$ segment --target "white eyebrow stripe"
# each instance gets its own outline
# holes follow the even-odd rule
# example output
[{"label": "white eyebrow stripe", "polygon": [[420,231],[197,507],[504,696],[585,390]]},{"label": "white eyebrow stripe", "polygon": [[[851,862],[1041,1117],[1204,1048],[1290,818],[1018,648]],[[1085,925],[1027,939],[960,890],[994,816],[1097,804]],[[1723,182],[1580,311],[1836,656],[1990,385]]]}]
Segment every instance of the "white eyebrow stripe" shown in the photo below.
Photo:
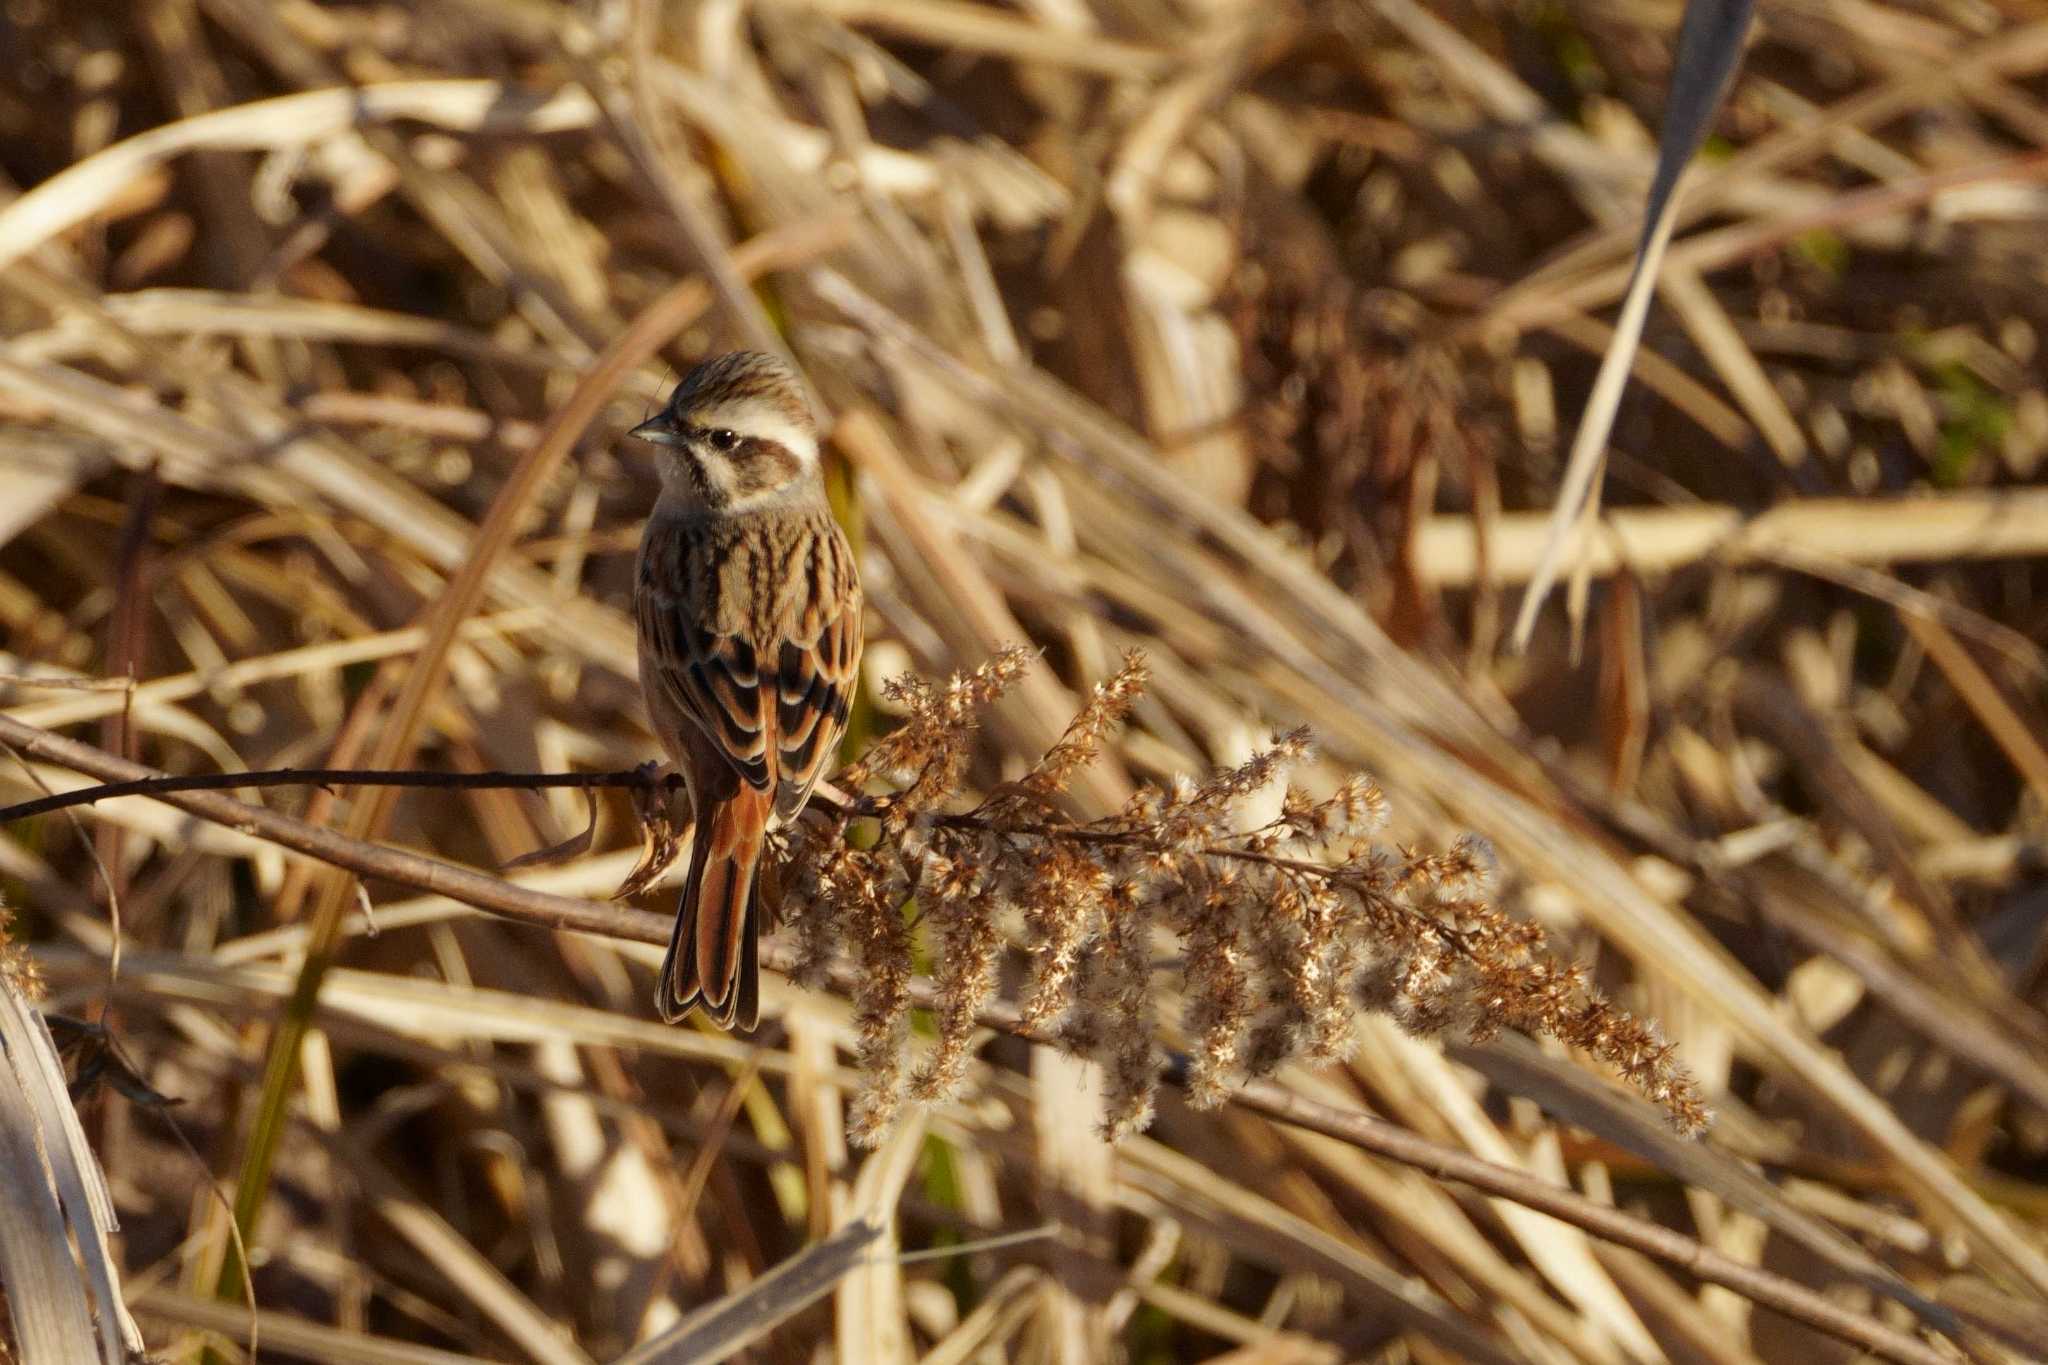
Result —
[{"label": "white eyebrow stripe", "polygon": [[742,436],[774,441],[787,449],[806,465],[815,465],[818,460],[818,448],[814,435],[776,410],[758,405],[726,404],[698,410],[689,417],[693,425],[706,429],[726,428]]}]

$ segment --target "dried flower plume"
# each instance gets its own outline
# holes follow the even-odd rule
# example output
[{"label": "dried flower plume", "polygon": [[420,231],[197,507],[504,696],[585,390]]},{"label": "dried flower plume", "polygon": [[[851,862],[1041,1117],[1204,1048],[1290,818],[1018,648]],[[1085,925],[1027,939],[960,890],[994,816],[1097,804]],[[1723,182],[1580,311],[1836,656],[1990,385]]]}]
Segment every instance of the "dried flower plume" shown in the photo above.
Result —
[{"label": "dried flower plume", "polygon": [[[887,689],[905,719],[841,775],[847,789],[887,788],[787,830],[785,913],[802,946],[800,975],[818,976],[836,951],[855,963],[860,1065],[869,1082],[851,1117],[855,1140],[877,1141],[906,1094],[926,1101],[950,1095],[965,1078],[977,1019],[993,998],[1001,955],[1017,949],[1029,964],[1022,1019],[1030,1030],[1105,1067],[1108,1137],[1147,1126],[1164,1060],[1155,1012],[1166,992],[1155,964],[1179,947],[1179,1040],[1188,1053],[1189,1098],[1199,1107],[1221,1103],[1232,1084],[1298,1059],[1331,1060],[1346,1051],[1360,1009],[1386,1012],[1415,1034],[1483,1039],[1508,1027],[1554,1036],[1599,1058],[1691,1132],[1707,1121],[1700,1095],[1653,1027],[1611,1004],[1574,968],[1548,958],[1540,928],[1506,916],[1486,899],[1492,860],[1481,841],[1465,837],[1439,853],[1380,845],[1387,802],[1372,782],[1354,777],[1320,799],[1286,786],[1276,814],[1245,829],[1239,813],[1309,756],[1308,735],[1298,731],[1209,779],[1138,791],[1116,813],[1083,822],[1064,814],[1057,799],[1143,695],[1147,670],[1137,653],[1092,693],[1057,744],[1028,772],[965,810],[951,810],[966,772],[977,716],[1022,673],[1030,654],[1015,648],[941,686],[905,678]],[[914,946],[920,938],[934,965],[936,1042],[913,1072],[905,1072]]]}]

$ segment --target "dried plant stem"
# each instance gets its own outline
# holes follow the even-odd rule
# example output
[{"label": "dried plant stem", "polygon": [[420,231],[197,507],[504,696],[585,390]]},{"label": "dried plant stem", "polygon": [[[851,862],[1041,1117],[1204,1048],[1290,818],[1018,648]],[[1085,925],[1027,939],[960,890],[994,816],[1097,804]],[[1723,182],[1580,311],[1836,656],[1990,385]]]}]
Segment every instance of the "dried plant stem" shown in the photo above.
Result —
[{"label": "dried plant stem", "polygon": [[[1904,1365],[1946,1365],[1947,1357],[1909,1335],[1841,1307],[1792,1280],[1730,1258],[1689,1237],[1523,1172],[1477,1158],[1377,1119],[1299,1096],[1276,1082],[1254,1080],[1227,1090],[1224,1102],[1346,1142],[1368,1152],[1543,1212],[1597,1236],[1683,1269],[1705,1282],[1723,1286],[1822,1332]],[[671,926],[667,916],[542,892],[395,848],[365,842],[207,790],[149,793],[194,815],[312,857],[358,877],[380,879],[448,897],[504,918],[556,930],[572,930],[650,944],[666,944]],[[130,783],[167,777],[98,749],[0,716],[0,740],[23,753],[113,782]],[[1025,1027],[1015,1007],[993,1002],[980,1009],[980,1024],[1055,1046],[1058,1040]],[[795,965],[796,952],[772,942],[762,948],[763,963],[784,972]],[[926,983],[912,983],[911,994],[919,1004],[933,1004],[937,992]],[[832,973],[836,987],[848,989],[853,972],[842,968]],[[1169,1072],[1167,1083],[1184,1086],[1186,1078]]]},{"label": "dried plant stem", "polygon": [[657,786],[673,792],[681,787],[680,776],[637,769],[595,773],[545,773],[497,771],[451,772],[410,769],[289,768],[221,773],[174,775],[108,783],[59,793],[0,808],[0,825],[107,800],[133,796],[162,796],[183,792],[302,786],[331,787],[386,787],[454,790],[647,788]]},{"label": "dried plant stem", "polygon": [[[1645,575],[1669,571],[1716,556],[1730,563],[1775,562],[1788,555],[1826,558],[1852,564],[1918,563],[2035,555],[2048,551],[2048,491],[2025,488],[1932,493],[1889,499],[1816,499],[1787,501],[1757,513],[1722,505],[1614,509],[1604,512],[1586,550],[1587,571],[1601,577],[1626,568]],[[1541,558],[1548,513],[1507,513],[1492,518],[1483,526],[1470,516],[1433,516],[1419,527],[1415,552],[1416,571],[1431,584],[1447,588],[1471,586],[1483,573],[1496,584],[1525,581],[1533,575]],[[1485,536],[1483,559],[1478,541]]]},{"label": "dried plant stem", "polygon": [[[365,878],[384,880],[440,895],[515,919],[547,927],[666,944],[673,925],[668,916],[530,891],[517,884],[402,850],[374,844],[209,790],[165,792],[156,798],[203,819]],[[168,775],[0,714],[0,742],[22,753],[117,783],[177,780]]]},{"label": "dried plant stem", "polygon": [[[641,789],[658,786],[672,792],[681,786],[677,775],[643,768],[591,773],[552,773],[500,771],[450,772],[414,769],[291,768],[212,774],[165,775],[119,780],[54,794],[0,808],[0,825],[108,800],[137,796],[166,797],[184,793],[299,786],[404,788],[458,790],[535,789]],[[1070,841],[1114,848],[1133,853],[1164,854],[1172,851],[1161,841],[1137,831],[1098,830],[1071,824],[1022,825],[992,821],[974,812],[934,816],[932,823],[938,827],[1027,839]],[[1199,856],[1252,863],[1318,879],[1364,893],[1368,885],[1324,864],[1226,844],[1209,844],[1194,850]],[[821,792],[814,797],[815,806],[851,818],[880,818],[890,810],[887,797],[845,801]],[[1411,917],[1454,952],[1466,946],[1455,927],[1420,916],[1406,906],[1387,905],[1389,912]],[[45,734],[0,714],[0,737],[30,752],[33,737]]]}]

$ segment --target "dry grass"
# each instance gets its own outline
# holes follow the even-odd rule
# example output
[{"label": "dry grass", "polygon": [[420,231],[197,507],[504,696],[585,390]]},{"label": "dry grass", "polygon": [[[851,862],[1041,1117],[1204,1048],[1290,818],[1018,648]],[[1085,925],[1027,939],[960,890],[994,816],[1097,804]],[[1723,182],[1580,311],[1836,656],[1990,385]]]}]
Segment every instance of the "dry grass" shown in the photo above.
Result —
[{"label": "dry grass", "polygon": [[[113,800],[0,830],[0,888],[57,1013],[103,1019],[124,1060],[79,1105],[122,1223],[114,1242],[130,1308],[164,1357],[330,1361],[610,1360],[683,1320],[684,1358],[856,1362],[1804,1360],[2048,1358],[2048,591],[2048,387],[2042,380],[2048,26],[2020,8],[1772,7],[1683,199],[1577,571],[1583,643],[1554,604],[1525,654],[1500,650],[1625,285],[1669,71],[1675,6],[768,0],[760,3],[158,0],[109,7],[16,0],[0,23],[0,701],[21,753],[0,756],[0,802],[121,775],[305,766],[622,771],[650,757],[624,595],[653,471],[620,435],[697,355],[784,338],[831,416],[834,490],[870,587],[869,676],[843,789],[903,794],[804,826],[754,1037],[656,1025],[648,1000],[672,886],[607,908],[642,839],[631,792],[285,790]],[[1510,981],[1446,967],[1444,927],[1581,968],[1592,996],[1657,1026],[1719,1120],[1695,1142],[1616,1080],[1657,1045],[1508,1004]],[[252,1221],[252,1317],[223,1208]],[[1002,689],[884,685],[991,668]]]}]

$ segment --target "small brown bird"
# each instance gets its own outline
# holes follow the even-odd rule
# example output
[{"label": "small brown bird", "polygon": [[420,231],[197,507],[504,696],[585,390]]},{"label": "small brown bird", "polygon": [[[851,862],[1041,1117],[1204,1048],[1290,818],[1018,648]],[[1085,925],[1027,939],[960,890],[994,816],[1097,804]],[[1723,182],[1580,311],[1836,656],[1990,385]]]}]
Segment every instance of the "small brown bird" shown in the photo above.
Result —
[{"label": "small brown bird", "polygon": [[799,812],[836,749],[854,692],[863,640],[863,599],[853,558],[824,498],[815,425],[795,373],[772,356],[742,351],[703,362],[683,378],[663,411],[631,432],[657,447],[662,490],[642,536],[636,582],[640,678],[654,729],[686,780],[696,818],[689,872],[655,1000],[663,1020],[676,1023],[700,1006],[724,1028],[757,1024],[760,867],[767,831]]}]

